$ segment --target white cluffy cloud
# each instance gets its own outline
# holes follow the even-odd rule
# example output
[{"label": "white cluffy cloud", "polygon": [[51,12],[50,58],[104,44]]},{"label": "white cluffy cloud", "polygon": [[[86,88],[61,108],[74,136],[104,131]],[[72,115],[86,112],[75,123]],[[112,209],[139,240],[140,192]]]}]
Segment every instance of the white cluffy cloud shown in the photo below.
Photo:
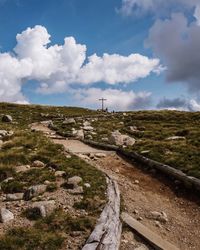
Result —
[{"label": "white cluffy cloud", "polygon": [[[105,104],[105,106],[109,108],[109,110],[135,110],[139,109],[148,108],[151,102],[151,93],[149,92],[140,92],[136,93],[133,91],[129,91],[129,92],[116,89],[108,89],[104,90],[97,88],[90,88],[88,89],[82,89],[76,90],[75,94],[75,98],[83,105],[88,106],[88,105],[92,106],[97,107],[97,100],[102,97],[103,97],[107,100]],[[99,105],[100,107],[100,102]]]},{"label": "white cluffy cloud", "polygon": [[87,58],[86,53],[87,49],[85,45],[78,44],[73,37],[68,37],[64,39],[64,45],[50,45],[50,36],[45,27],[37,25],[33,28],[28,28],[16,37],[17,43],[14,52],[6,53],[0,53],[0,101],[6,101],[23,102],[27,99],[21,94],[22,85],[27,83],[30,80],[37,80],[40,84],[38,91],[45,93],[61,93],[67,90],[75,84],[90,84],[102,81],[109,84],[124,83],[130,83],[142,78],[146,77],[152,72],[159,73],[162,69],[158,59],[150,59],[147,57],[137,54],[132,54],[128,56],[124,56],[116,54],[112,55],[104,54],[101,58],[95,54]]}]

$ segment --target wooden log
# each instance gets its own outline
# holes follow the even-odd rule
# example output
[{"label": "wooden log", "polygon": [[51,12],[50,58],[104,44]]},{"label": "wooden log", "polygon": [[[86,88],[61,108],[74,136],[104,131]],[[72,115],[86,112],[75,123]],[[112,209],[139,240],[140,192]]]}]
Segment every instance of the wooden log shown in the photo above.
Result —
[{"label": "wooden log", "polygon": [[120,245],[121,234],[122,226],[120,219],[120,194],[118,186],[116,182],[109,178],[107,178],[107,182],[108,186],[107,191],[108,201],[104,209],[101,214],[99,219],[95,227],[95,228],[91,234],[82,250],[118,250]]},{"label": "wooden log", "polygon": [[123,221],[124,222],[128,225],[141,236],[152,245],[155,249],[162,250],[179,250],[179,248],[168,242],[158,235],[136,220],[126,213],[122,213],[121,217]]}]

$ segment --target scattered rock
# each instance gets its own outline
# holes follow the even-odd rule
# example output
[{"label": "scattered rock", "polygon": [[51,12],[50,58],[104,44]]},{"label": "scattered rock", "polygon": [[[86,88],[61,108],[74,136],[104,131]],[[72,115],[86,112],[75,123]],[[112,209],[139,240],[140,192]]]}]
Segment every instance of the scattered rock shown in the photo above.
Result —
[{"label": "scattered rock", "polygon": [[65,125],[75,124],[76,122],[74,118],[66,118],[63,122],[64,126]]},{"label": "scattered rock", "polygon": [[45,164],[42,162],[38,160],[37,160],[33,162],[31,166],[32,167],[38,168],[42,168],[45,167]]},{"label": "scattered rock", "polygon": [[135,250],[148,250],[150,249],[143,244],[142,244],[137,247],[133,249]]},{"label": "scattered rock", "polygon": [[94,155],[98,158],[102,158],[106,157],[106,154],[102,153],[97,153]]},{"label": "scattered rock", "polygon": [[103,142],[109,142],[109,139],[106,137],[105,137],[101,139]]},{"label": "scattered rock", "polygon": [[89,121],[85,121],[84,123],[83,121],[83,125],[84,127],[91,126],[91,123]]},{"label": "scattered rock", "polygon": [[85,126],[84,125],[83,130],[88,131],[93,131],[95,129],[91,126]]},{"label": "scattered rock", "polygon": [[87,135],[87,139],[89,140],[93,140],[93,139],[92,135]]},{"label": "scattered rock", "polygon": [[150,150],[146,150],[139,152],[142,154],[146,154],[150,153]]},{"label": "scattered rock", "polygon": [[44,184],[47,185],[51,184],[51,182],[47,180],[46,181],[45,179]]},{"label": "scattered rock", "polygon": [[79,194],[83,194],[84,193],[83,188],[82,186],[78,187],[77,187],[73,189],[69,189],[68,192],[71,194],[77,194],[78,195]]},{"label": "scattered rock", "polygon": [[4,180],[2,181],[5,183],[9,183],[7,182],[11,181],[15,179],[13,177],[9,177]]},{"label": "scattered rock", "polygon": [[75,186],[73,187],[78,187],[78,183],[79,185],[82,181],[82,178],[78,176],[75,176],[68,179],[68,184],[71,184]]},{"label": "scattered rock", "polygon": [[138,132],[138,128],[135,126],[130,126],[129,129],[133,132]]},{"label": "scattered rock", "polygon": [[7,194],[6,197],[6,201],[14,201],[23,200],[24,193],[15,193],[13,194]]},{"label": "scattered rock", "polygon": [[34,202],[34,204],[33,202],[32,209],[37,211],[34,211],[38,213],[36,214],[38,214],[42,217],[44,218],[45,217],[49,215],[55,210],[56,206],[55,205],[55,201],[53,200],[51,200],[49,201]]},{"label": "scattered rock", "polygon": [[62,177],[66,175],[66,172],[64,171],[56,171],[55,173],[55,177]]},{"label": "scattered rock", "polygon": [[135,184],[139,184],[139,180],[135,180],[134,182]]},{"label": "scattered rock", "polygon": [[124,136],[124,145],[129,146],[130,146],[134,145],[136,141],[135,140],[135,139],[129,136]]},{"label": "scattered rock", "polygon": [[161,212],[153,211],[154,212],[150,212],[150,213],[147,217],[147,218],[155,220],[161,222],[165,223],[168,222],[168,218],[165,212]]},{"label": "scattered rock", "polygon": [[86,188],[90,188],[92,186],[88,183],[84,183],[84,185]]},{"label": "scattered rock", "polygon": [[30,165],[24,165],[20,166],[16,166],[15,169],[17,173],[24,172],[28,171],[30,169]]},{"label": "scattered rock", "polygon": [[32,186],[27,190],[25,191],[24,195],[23,199],[24,197],[24,200],[28,200],[32,199],[32,198],[44,193],[46,190],[46,188],[47,186],[43,184],[39,185]]},{"label": "scattered rock", "polygon": [[83,140],[84,138],[84,133],[83,129],[79,129],[81,130],[77,130],[75,135],[77,139]]},{"label": "scattered rock", "polygon": [[3,115],[2,120],[2,122],[9,122],[9,123],[13,121],[12,116],[8,115]]},{"label": "scattered rock", "polygon": [[5,208],[1,208],[0,213],[0,220],[2,223],[6,223],[14,219],[14,217],[13,213],[9,211],[9,210]]},{"label": "scattered rock", "polygon": [[187,138],[183,136],[171,136],[173,137],[169,137],[165,140],[184,140]]}]

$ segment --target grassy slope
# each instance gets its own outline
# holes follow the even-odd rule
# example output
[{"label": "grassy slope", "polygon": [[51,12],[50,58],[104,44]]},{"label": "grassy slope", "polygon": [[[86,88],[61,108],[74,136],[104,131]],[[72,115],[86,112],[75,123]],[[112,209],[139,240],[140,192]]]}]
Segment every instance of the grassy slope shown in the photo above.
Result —
[{"label": "grassy slope", "polygon": [[[14,123],[10,124],[0,122],[0,129],[14,130],[14,136],[4,139],[6,142],[0,151],[0,182],[8,177],[14,177],[14,180],[1,185],[3,193],[9,193],[22,192],[31,185],[43,183],[46,179],[54,183],[55,177],[48,169],[38,169],[30,170],[25,173],[15,173],[15,166],[26,164],[30,164],[35,160],[40,160],[49,165],[56,167],[56,170],[64,170],[67,174],[66,179],[75,175],[83,177],[83,182],[87,182],[91,184],[91,189],[84,188],[84,193],[82,201],[75,204],[76,209],[85,209],[88,213],[87,217],[74,218],[60,210],[55,211],[52,215],[44,219],[37,220],[33,228],[26,229],[24,228],[17,228],[9,230],[5,234],[0,240],[0,249],[60,249],[67,235],[74,231],[83,231],[88,236],[100,212],[99,208],[105,201],[105,192],[106,186],[105,177],[97,170],[75,156],[69,159],[65,157],[64,151],[61,145],[52,144],[50,140],[45,137],[39,132],[32,133],[27,125],[34,122],[64,115],[74,116],[93,113],[93,111],[86,110],[78,108],[64,108],[16,105],[12,104],[0,104],[0,114],[10,114],[14,119]],[[45,118],[40,113],[47,114]]]}]

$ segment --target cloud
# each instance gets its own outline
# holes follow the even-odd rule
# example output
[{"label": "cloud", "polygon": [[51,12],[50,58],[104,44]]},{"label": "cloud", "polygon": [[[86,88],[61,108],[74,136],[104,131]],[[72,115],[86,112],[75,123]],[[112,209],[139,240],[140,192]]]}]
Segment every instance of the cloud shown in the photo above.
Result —
[{"label": "cloud", "polygon": [[119,10],[120,13],[125,16],[132,16],[130,15],[138,16],[142,16],[150,13],[155,15],[158,16],[164,16],[168,15],[172,12],[182,11],[191,10],[198,5],[199,1],[200,0],[166,0],[168,1],[160,0],[122,0],[122,4],[120,9]]},{"label": "cloud", "polygon": [[126,83],[131,83],[141,78],[147,77],[150,73],[158,73],[163,71],[158,59],[153,59],[137,54],[132,54],[128,56],[124,56],[116,54],[111,55],[105,54],[101,57],[95,54],[87,57],[86,53],[87,49],[85,45],[78,44],[73,37],[65,37],[63,45],[51,45],[50,35],[45,27],[38,25],[33,28],[28,28],[16,36],[17,44],[13,51],[9,53],[0,53],[0,101],[27,101],[21,92],[22,86],[32,80],[39,82],[40,86],[37,91],[43,93],[49,94],[56,93],[62,93],[66,91],[77,84],[92,84],[98,82],[105,82],[109,84]]},{"label": "cloud", "polygon": [[105,106],[110,110],[137,110],[145,108],[148,108],[151,103],[151,93],[149,92],[140,92],[136,93],[132,91],[128,92],[116,89],[108,89],[104,90],[97,88],[89,88],[87,89],[82,89],[76,90],[75,94],[75,98],[83,105],[87,106],[89,105],[95,107],[95,108],[100,107],[100,103],[98,103],[98,99],[102,97],[106,99],[107,99]]},{"label": "cloud", "polygon": [[155,55],[162,59],[163,63],[167,66],[167,80],[170,82],[181,82],[187,85],[189,90],[195,92],[200,90],[200,52],[200,26],[198,26],[196,22],[188,23],[188,21],[184,15],[180,13],[172,14],[171,19],[161,20],[157,20],[149,32],[149,36],[147,40],[147,45],[153,49]]},{"label": "cloud", "polygon": [[189,100],[184,98],[178,98],[172,99],[164,98],[157,104],[157,108],[160,109],[178,110],[191,111],[200,111],[200,103],[193,99]]}]

